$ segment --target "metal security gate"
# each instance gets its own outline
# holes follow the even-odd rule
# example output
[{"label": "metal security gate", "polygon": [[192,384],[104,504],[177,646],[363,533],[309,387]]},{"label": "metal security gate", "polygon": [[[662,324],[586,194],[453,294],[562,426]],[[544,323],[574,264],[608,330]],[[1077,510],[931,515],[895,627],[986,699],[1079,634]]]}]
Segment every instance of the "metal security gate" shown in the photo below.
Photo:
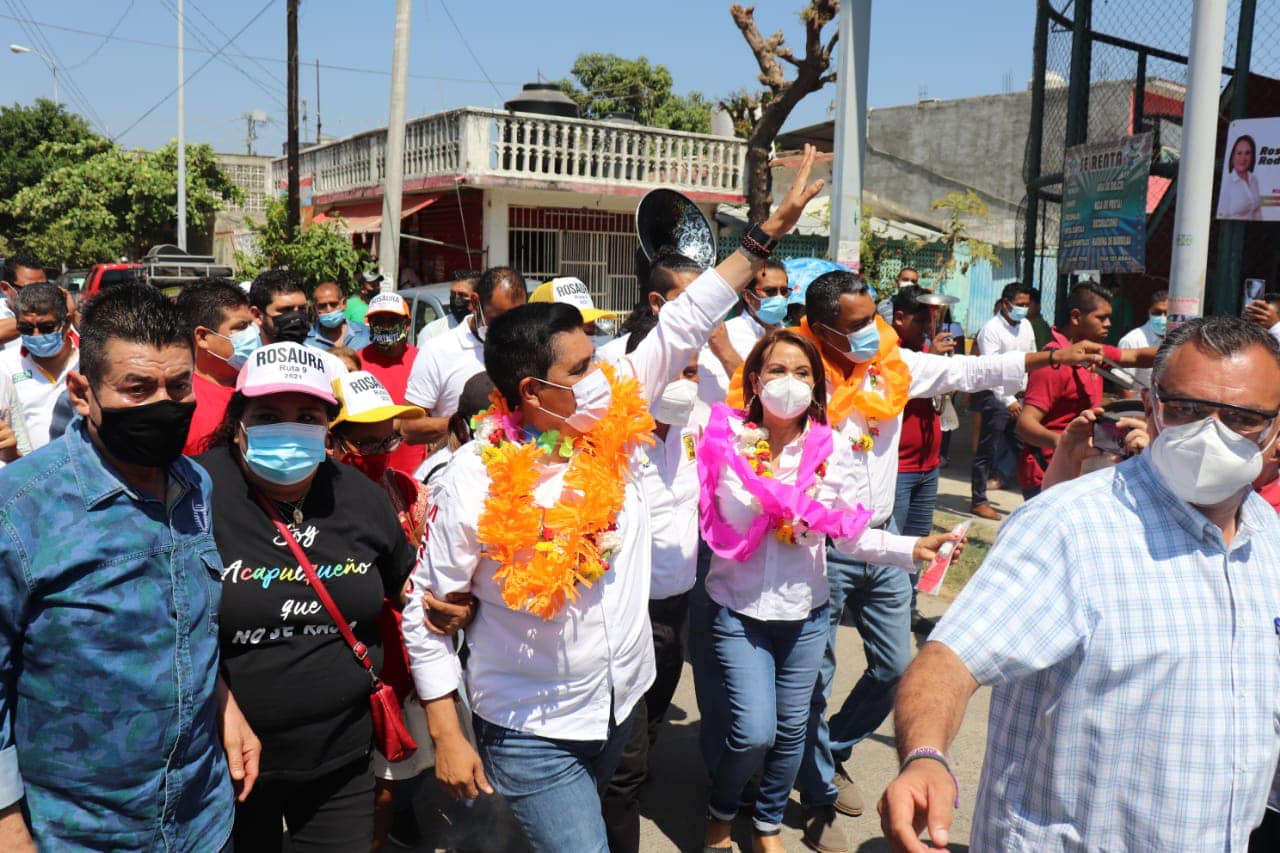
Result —
[{"label": "metal security gate", "polygon": [[555,208],[513,207],[509,210],[509,262],[524,274],[532,289],[537,284],[558,276],[575,276],[586,284],[594,302],[601,309],[625,313],[631,309],[638,297],[638,288],[635,278],[635,252],[637,244],[633,214]]}]

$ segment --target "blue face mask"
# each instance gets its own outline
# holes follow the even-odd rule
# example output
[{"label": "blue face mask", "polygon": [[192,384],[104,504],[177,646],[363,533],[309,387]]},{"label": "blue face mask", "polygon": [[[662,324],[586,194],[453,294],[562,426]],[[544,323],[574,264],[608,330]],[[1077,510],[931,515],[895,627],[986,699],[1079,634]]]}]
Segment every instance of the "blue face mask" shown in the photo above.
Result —
[{"label": "blue face mask", "polygon": [[224,359],[232,368],[238,371],[242,368],[249,355],[262,345],[259,326],[251,322],[247,327],[228,336],[222,335],[215,332],[218,336],[230,341],[233,347],[233,355]]},{"label": "blue face mask", "polygon": [[341,326],[345,319],[345,313],[341,310],[318,315],[317,318],[322,327],[332,329]]},{"label": "blue face mask", "polygon": [[867,362],[874,358],[880,349],[881,336],[877,325],[873,317],[873,321],[857,331],[847,335],[843,335],[836,330],[822,324],[828,330],[847,339],[850,349],[845,355],[851,360],[858,363]]},{"label": "blue face mask", "polygon": [[1158,336],[1164,337],[1167,329],[1167,315],[1159,315],[1149,317],[1149,322],[1152,332]]},{"label": "blue face mask", "polygon": [[755,311],[758,321],[762,324],[768,326],[775,326],[782,322],[787,312],[787,299],[783,296],[775,296],[762,299]]},{"label": "blue face mask", "polygon": [[251,471],[266,481],[278,485],[294,485],[312,475],[326,455],[325,442],[328,429],[325,424],[280,423],[243,427],[246,436],[245,461]]},{"label": "blue face mask", "polygon": [[1010,306],[1009,316],[1011,323],[1019,323],[1028,318],[1029,306]]},{"label": "blue face mask", "polygon": [[33,357],[44,358],[53,356],[60,352],[64,344],[64,337],[62,331],[41,335],[21,335],[22,344]]}]

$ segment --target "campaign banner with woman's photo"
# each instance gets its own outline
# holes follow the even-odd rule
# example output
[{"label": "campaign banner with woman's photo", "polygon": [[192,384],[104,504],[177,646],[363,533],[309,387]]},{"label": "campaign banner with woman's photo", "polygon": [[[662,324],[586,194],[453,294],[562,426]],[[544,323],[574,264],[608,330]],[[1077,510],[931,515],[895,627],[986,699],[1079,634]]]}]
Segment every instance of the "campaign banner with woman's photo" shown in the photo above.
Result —
[{"label": "campaign banner with woman's photo", "polygon": [[1094,270],[1105,273],[1136,273],[1145,270],[1146,198],[1152,148],[1152,133],[1144,133],[1111,140],[1090,143],[1066,148],[1064,162],[1064,179],[1058,271],[1066,273],[1082,270]]},{"label": "campaign banner with woman's photo", "polygon": [[1280,117],[1233,120],[1228,130],[1217,212],[1217,219],[1259,221],[1280,221]]}]

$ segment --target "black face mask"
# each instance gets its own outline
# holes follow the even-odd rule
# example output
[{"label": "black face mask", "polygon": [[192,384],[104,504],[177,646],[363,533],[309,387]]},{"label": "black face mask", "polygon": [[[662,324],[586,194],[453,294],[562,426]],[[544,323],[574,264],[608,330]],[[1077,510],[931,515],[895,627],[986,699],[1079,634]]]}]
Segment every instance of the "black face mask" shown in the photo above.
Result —
[{"label": "black face mask", "polygon": [[307,312],[300,310],[290,310],[277,315],[272,321],[275,342],[292,342],[302,344],[304,343],[311,328],[311,324]]},{"label": "black face mask", "polygon": [[109,453],[124,463],[155,468],[165,468],[181,454],[187,439],[196,404],[165,400],[134,407],[110,408],[102,407],[101,421],[97,426],[98,436]]},{"label": "black face mask", "polygon": [[451,294],[449,301],[449,312],[457,321],[461,322],[465,317],[471,313],[471,304],[469,299],[466,295],[458,294]]}]

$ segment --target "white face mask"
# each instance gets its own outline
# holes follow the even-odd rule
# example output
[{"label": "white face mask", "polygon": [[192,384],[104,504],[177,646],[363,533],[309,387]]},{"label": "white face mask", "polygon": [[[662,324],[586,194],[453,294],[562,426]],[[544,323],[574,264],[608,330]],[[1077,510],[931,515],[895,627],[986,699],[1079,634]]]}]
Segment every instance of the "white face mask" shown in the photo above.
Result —
[{"label": "white face mask", "polygon": [[798,417],[808,409],[813,400],[813,390],[811,386],[791,375],[788,375],[771,380],[760,388],[759,395],[764,409],[778,418],[789,419]]},{"label": "white face mask", "polygon": [[1182,425],[1162,427],[1146,452],[1153,466],[1176,496],[1190,504],[1198,506],[1212,506],[1227,500],[1254,481],[1261,473],[1264,449],[1254,441],[1230,430],[1217,419],[1212,417]]},{"label": "white face mask", "polygon": [[612,402],[612,388],[603,371],[597,368],[572,386],[560,385],[544,379],[538,380],[545,384],[571,391],[574,395],[576,406],[575,412],[567,417],[539,406],[544,412],[562,420],[577,432],[585,434],[591,431],[609,410]]},{"label": "white face mask", "polygon": [[660,423],[680,427],[687,425],[698,397],[699,386],[697,382],[687,379],[679,379],[667,385],[660,398],[651,405],[650,410],[654,420]]}]

